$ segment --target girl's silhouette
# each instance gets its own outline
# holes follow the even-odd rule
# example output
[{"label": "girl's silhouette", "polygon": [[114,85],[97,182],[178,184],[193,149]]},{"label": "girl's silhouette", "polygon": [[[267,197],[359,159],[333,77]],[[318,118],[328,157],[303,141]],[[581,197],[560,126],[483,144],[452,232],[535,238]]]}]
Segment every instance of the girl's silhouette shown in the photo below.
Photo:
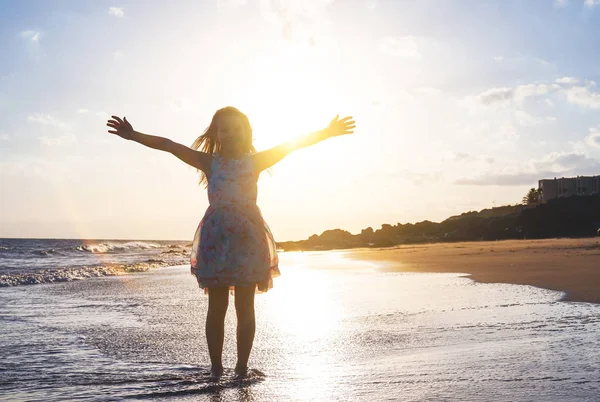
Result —
[{"label": "girl's silhouette", "polygon": [[252,144],[252,130],[247,117],[234,107],[224,107],[215,113],[209,127],[188,147],[165,138],[136,132],[127,120],[113,115],[106,125],[114,129],[107,131],[129,140],[133,140],[151,148],[169,152],[201,172],[200,184],[206,184],[208,189],[209,206],[194,235],[191,257],[191,271],[210,298],[206,322],[206,335],[212,367],[212,376],[222,375],[222,352],[224,336],[224,321],[229,300],[228,290],[234,291],[237,320],[237,350],[238,358],[235,370],[237,375],[245,375],[255,333],[254,292],[265,292],[273,286],[272,279],[279,275],[278,260],[275,241],[256,204],[257,194],[257,180],[260,173],[277,163],[294,150],[315,144],[330,137],[353,133],[355,123],[350,116],[340,119],[337,115],[325,129],[308,134],[261,152],[256,152]]}]

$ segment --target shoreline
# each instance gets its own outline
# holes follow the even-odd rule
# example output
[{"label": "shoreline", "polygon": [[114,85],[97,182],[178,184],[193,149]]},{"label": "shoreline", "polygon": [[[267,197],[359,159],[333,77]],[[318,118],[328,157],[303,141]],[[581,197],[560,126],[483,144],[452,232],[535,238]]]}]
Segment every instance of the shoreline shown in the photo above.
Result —
[{"label": "shoreline", "polygon": [[[412,244],[395,246],[387,248],[359,248],[315,251],[327,253],[343,253],[345,258],[357,260],[384,263],[383,270],[394,272],[451,273],[463,274],[477,283],[500,283],[532,286],[565,293],[561,301],[600,303],[600,238],[594,238],[568,238],[529,240],[511,240]],[[84,267],[84,273],[79,269],[61,269],[15,275],[0,275],[0,288],[7,287],[79,280],[92,277],[120,275],[153,269],[181,265],[163,261],[154,261],[152,265],[147,262],[126,269],[114,263],[110,267],[104,266]],[[50,278],[45,277],[52,273]],[[300,251],[289,251],[295,253]]]},{"label": "shoreline", "polygon": [[367,261],[385,262],[390,265],[384,269],[397,272],[465,273],[472,280],[482,283],[500,283],[532,286],[566,293],[560,300],[575,302],[586,302],[600,304],[600,238],[575,239],[565,238],[559,239],[525,240],[510,240],[479,242],[437,243],[395,246],[390,248],[370,249],[351,249],[343,251],[346,258]]},{"label": "shoreline", "polygon": [[0,274],[0,288],[20,286],[26,286],[77,281],[92,278],[112,276],[119,276],[129,274],[142,272],[171,266],[171,263],[156,259],[150,259],[143,262],[139,262],[131,264],[108,263],[89,266],[72,267],[51,269],[46,269],[39,271],[8,274]]}]

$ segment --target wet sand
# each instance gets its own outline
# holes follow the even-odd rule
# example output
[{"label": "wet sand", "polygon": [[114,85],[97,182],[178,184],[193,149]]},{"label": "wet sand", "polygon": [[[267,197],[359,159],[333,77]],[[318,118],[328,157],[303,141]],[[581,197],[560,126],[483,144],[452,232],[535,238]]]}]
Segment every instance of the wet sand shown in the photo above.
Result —
[{"label": "wet sand", "polygon": [[394,271],[417,272],[468,273],[473,280],[484,283],[504,283],[528,285],[566,292],[564,300],[572,301],[600,303],[600,238],[580,239],[514,240],[491,242],[477,242],[447,243],[399,246],[392,248],[352,250],[345,256],[349,258],[389,263],[386,269]]}]

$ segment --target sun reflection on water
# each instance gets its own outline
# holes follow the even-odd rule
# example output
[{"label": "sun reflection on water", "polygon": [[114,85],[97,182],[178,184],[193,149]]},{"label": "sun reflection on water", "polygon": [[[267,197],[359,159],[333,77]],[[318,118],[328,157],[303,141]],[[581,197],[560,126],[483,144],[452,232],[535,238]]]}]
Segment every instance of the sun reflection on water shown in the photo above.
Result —
[{"label": "sun reflection on water", "polygon": [[306,258],[305,253],[290,254],[286,259],[285,274],[276,279],[276,287],[269,293],[269,301],[265,305],[266,313],[278,324],[282,331],[289,332],[300,342],[307,342],[325,339],[338,329],[342,311],[339,301],[332,298],[332,290],[335,285],[333,274],[326,270],[321,271],[310,269],[306,264],[310,259]]},{"label": "sun reflection on water", "polygon": [[343,330],[344,305],[336,295],[336,273],[329,270],[320,270],[316,264],[328,258],[328,253],[300,253],[283,253],[281,260],[282,276],[277,278],[273,289],[267,293],[263,307],[272,331],[271,335],[277,338],[281,349],[286,351],[287,357],[283,360],[285,367],[280,367],[282,376],[287,378],[287,386],[294,388],[294,396],[302,400],[318,400],[322,398],[324,390],[334,389],[337,374],[331,371],[332,364],[339,359],[338,354],[343,352],[336,349],[336,344]]},{"label": "sun reflection on water", "polygon": [[[266,330],[273,339],[277,339],[277,347],[285,356],[279,357],[279,376],[286,379],[281,385],[294,395],[298,400],[335,400],[341,384],[348,381],[357,370],[355,350],[351,341],[358,336],[355,323],[364,308],[369,309],[369,304],[357,309],[357,300],[366,296],[363,292],[373,291],[362,287],[365,277],[371,277],[376,266],[372,264],[348,259],[344,252],[329,251],[325,252],[288,252],[280,254],[280,268],[283,274],[275,280],[274,288],[267,293],[261,308],[268,323]],[[346,280],[339,281],[342,271]]]}]

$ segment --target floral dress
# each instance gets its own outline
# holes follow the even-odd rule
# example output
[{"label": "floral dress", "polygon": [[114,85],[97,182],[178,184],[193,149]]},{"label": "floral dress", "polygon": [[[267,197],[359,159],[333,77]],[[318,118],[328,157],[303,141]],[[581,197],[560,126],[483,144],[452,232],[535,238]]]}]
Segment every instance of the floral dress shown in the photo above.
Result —
[{"label": "floral dress", "polygon": [[257,205],[257,182],[258,176],[255,171],[251,155],[247,153],[238,159],[226,159],[215,153],[212,161],[208,184],[208,192],[209,206],[196,231],[192,245],[191,261],[191,273],[196,276],[199,286],[207,291],[213,287],[229,287],[232,291],[235,286],[247,286],[256,285],[256,292],[265,292],[273,286],[272,278],[279,276],[278,259],[274,238]]}]

